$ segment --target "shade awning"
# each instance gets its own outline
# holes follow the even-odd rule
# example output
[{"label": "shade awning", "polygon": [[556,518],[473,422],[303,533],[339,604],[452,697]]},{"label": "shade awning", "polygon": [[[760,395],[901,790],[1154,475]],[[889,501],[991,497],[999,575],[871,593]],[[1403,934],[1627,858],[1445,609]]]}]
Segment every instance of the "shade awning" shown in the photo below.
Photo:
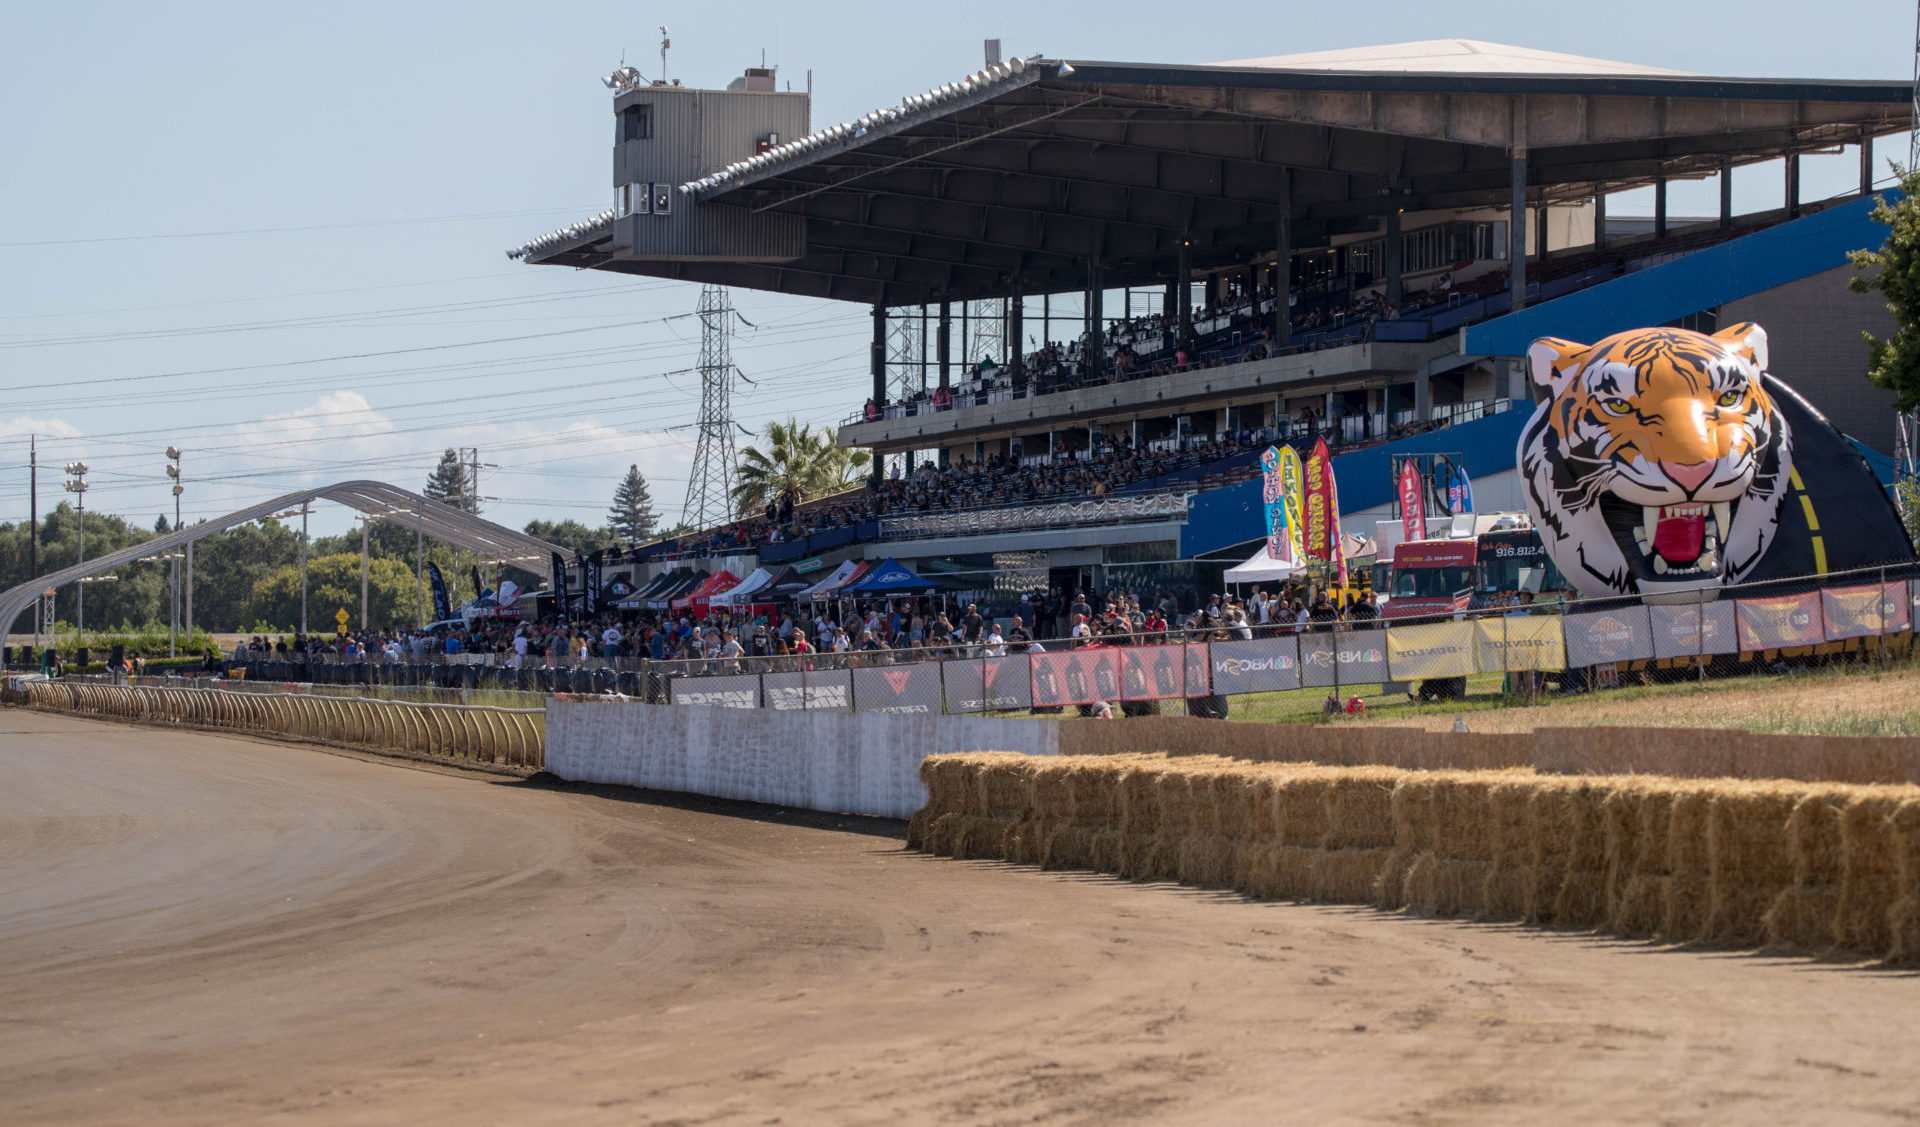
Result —
[{"label": "shade awning", "polygon": [[905,595],[930,592],[938,589],[939,585],[921,577],[892,558],[888,558],[866,575],[845,588],[848,594],[878,596]]},{"label": "shade awning", "polygon": [[1264,543],[1250,558],[1241,564],[1226,570],[1223,577],[1227,583],[1251,583],[1283,581],[1290,578],[1300,570],[1301,566],[1298,561],[1271,558]]},{"label": "shade awning", "polygon": [[797,594],[794,598],[818,600],[830,598],[837,594],[845,587],[859,578],[867,565],[862,561],[847,560],[843,562],[823,580]]}]

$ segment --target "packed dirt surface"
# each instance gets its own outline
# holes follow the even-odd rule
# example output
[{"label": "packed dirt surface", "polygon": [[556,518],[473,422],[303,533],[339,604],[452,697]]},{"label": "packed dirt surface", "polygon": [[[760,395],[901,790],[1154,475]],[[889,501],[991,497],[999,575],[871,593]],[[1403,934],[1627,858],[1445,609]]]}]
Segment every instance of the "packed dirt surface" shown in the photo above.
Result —
[{"label": "packed dirt surface", "polygon": [[1441,922],[925,857],[902,850],[901,826],[427,769],[283,745],[6,711],[0,723],[0,1123],[229,1123],[234,1122],[620,1124],[1910,1122],[1920,1101],[1913,1051],[1920,978],[1795,960],[1666,950],[1579,935]]}]

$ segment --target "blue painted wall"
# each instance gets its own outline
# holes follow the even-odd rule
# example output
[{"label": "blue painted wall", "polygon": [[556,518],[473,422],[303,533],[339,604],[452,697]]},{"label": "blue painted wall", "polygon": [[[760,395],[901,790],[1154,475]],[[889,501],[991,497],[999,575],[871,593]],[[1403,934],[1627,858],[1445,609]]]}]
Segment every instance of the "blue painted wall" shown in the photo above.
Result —
[{"label": "blue painted wall", "polygon": [[[1457,453],[1470,476],[1476,480],[1513,468],[1519,437],[1534,410],[1530,403],[1501,414],[1334,457],[1334,469],[1342,512],[1349,513],[1389,503],[1393,496],[1392,466],[1395,458],[1418,453]],[[1190,500],[1187,522],[1180,535],[1180,557],[1189,558],[1256,540],[1265,535],[1261,479],[1257,478],[1197,494]]]},{"label": "blue painted wall", "polygon": [[[1552,301],[1463,329],[1463,354],[1479,356],[1520,356],[1539,337],[1552,336],[1588,343],[1623,330],[1665,323],[1846,264],[1848,251],[1883,246],[1889,229],[1868,217],[1876,204],[1871,196],[1823,210]],[[1897,190],[1882,193],[1890,202],[1903,198]]]}]

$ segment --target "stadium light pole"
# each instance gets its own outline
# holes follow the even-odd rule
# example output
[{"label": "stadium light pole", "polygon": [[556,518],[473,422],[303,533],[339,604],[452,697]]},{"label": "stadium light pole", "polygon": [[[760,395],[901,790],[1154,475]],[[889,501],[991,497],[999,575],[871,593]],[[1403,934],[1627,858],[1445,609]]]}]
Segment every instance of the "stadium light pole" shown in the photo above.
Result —
[{"label": "stadium light pole", "polygon": [[[181,615],[181,555],[169,555],[171,584],[170,611],[169,657],[176,657],[176,641]],[[180,463],[181,452],[177,447],[169,446],[166,451],[168,462],[164,472],[172,481],[171,491],[174,499],[175,511],[174,531],[179,532],[181,496],[183,492]]]},{"label": "stadium light pole", "polygon": [[[85,463],[76,461],[66,464],[65,471],[69,476],[64,485],[65,490],[75,495],[77,518],[77,565],[84,564],[84,494],[88,487],[84,478],[89,469]],[[76,582],[76,646],[84,640],[84,583]]]}]

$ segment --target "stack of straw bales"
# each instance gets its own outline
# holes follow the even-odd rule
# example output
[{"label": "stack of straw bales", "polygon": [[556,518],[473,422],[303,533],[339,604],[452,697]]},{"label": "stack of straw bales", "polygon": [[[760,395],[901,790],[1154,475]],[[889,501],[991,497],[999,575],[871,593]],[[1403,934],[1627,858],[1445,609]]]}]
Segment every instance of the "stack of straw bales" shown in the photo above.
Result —
[{"label": "stack of straw bales", "polygon": [[1126,878],[1234,889],[1259,898],[1366,904],[1424,914],[1603,931],[1666,942],[1875,958],[1920,964],[1920,787],[1634,776],[1550,776],[1523,769],[1415,771],[1383,766],[1346,767],[1153,754],[1044,758],[1002,753],[933,756],[921,767],[930,802],[910,822],[909,845],[934,853],[1112,873]]}]

